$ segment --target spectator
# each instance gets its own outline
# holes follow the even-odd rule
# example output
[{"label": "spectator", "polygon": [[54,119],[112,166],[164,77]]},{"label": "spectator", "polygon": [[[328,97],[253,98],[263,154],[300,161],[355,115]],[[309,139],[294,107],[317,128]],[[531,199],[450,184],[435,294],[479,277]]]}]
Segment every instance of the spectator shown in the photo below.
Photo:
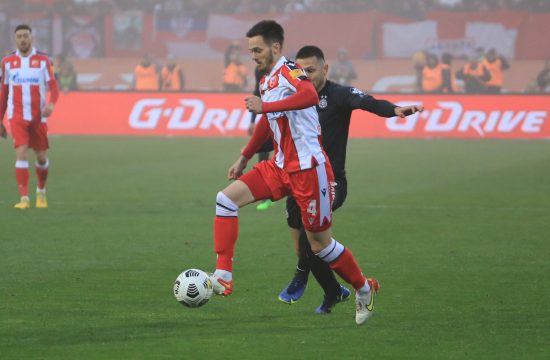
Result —
[{"label": "spectator", "polygon": [[136,90],[146,90],[150,91],[155,90],[159,90],[160,79],[158,70],[156,64],[154,64],[153,60],[149,54],[145,54],[138,65],[136,67],[134,73],[134,84],[133,88]]},{"label": "spectator", "polygon": [[415,71],[416,76],[415,87],[416,92],[422,92],[422,84],[423,70],[426,64],[427,56],[427,52],[423,51],[418,51],[413,55],[412,59]]},{"label": "spectator", "polygon": [[452,71],[451,65],[453,58],[452,54],[447,53],[443,53],[441,58],[442,60],[441,64],[443,69],[443,78],[444,78],[442,91],[445,93],[454,93],[456,88],[456,82],[454,74]]},{"label": "spectator", "polygon": [[444,64],[440,64],[436,55],[432,54],[428,54],[426,64],[423,68],[422,73],[422,91],[425,93],[443,93],[445,88],[448,92],[452,92],[450,70],[448,66]]},{"label": "spectator", "polygon": [[357,78],[357,74],[353,64],[349,58],[347,49],[343,48],[340,48],[337,53],[337,58],[333,65],[329,78],[341,85],[346,86],[351,86],[351,81]]},{"label": "spectator", "polygon": [[229,62],[224,70],[223,85],[223,90],[227,92],[241,92],[245,90],[247,83],[247,69],[245,65],[241,63],[240,55],[239,51],[234,50],[230,53]]},{"label": "spectator", "polygon": [[489,70],[481,63],[477,54],[475,54],[469,59],[471,60],[462,67],[456,74],[456,78],[463,80],[465,85],[465,92],[475,94],[484,93],[486,89],[485,86],[485,82],[489,81],[491,77]]},{"label": "spectator", "polygon": [[545,66],[538,75],[537,78],[537,87],[540,93],[541,92],[546,93],[550,93],[550,59],[546,59]]},{"label": "spectator", "polygon": [[236,41],[231,42],[229,46],[226,49],[224,55],[224,67],[228,66],[230,62],[234,52],[236,52],[240,53],[241,49],[239,41],[235,40]]},{"label": "spectator", "polygon": [[54,57],[52,64],[55,78],[58,79],[59,75],[61,71],[61,66],[64,61],[65,63],[66,56],[64,53],[60,53]]},{"label": "spectator", "polygon": [[503,82],[503,71],[504,71],[510,68],[508,61],[502,56],[497,53],[495,49],[490,49],[487,53],[482,63],[489,71],[491,76],[489,80],[485,82],[486,91],[487,93],[496,94],[500,93],[502,88]]},{"label": "spectator", "polygon": [[55,76],[58,82],[58,86],[60,90],[66,93],[72,91],[78,90],[77,78],[77,74],[74,68],[74,66],[69,60],[65,59],[60,65],[60,69],[58,74]]},{"label": "spectator", "polygon": [[168,55],[166,63],[161,70],[161,90],[166,91],[184,91],[185,80],[183,71],[180,66],[176,63],[174,55]]}]

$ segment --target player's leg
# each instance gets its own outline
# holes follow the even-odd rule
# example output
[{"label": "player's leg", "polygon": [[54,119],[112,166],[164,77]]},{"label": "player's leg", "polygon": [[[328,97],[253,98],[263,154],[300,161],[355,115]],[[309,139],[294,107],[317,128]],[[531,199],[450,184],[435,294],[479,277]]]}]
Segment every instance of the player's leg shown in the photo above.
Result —
[{"label": "player's leg", "polygon": [[214,221],[214,250],[217,255],[216,269],[213,275],[213,288],[215,293],[226,296],[231,294],[233,289],[232,273],[233,269],[233,258],[235,246],[238,236],[238,209],[254,201],[254,197],[247,184],[237,179],[222,191],[218,192],[216,199],[216,215]]},{"label": "player's leg", "polygon": [[372,278],[366,279],[358,265],[351,251],[345,247],[331,236],[331,228],[323,231],[315,232],[307,230],[308,238],[313,251],[319,258],[329,264],[331,268],[345,281],[354,287],[356,294],[356,324],[362,324],[372,315],[374,303],[374,295],[379,289],[379,285],[376,279]]},{"label": "player's leg", "polygon": [[36,157],[35,169],[37,177],[36,204],[36,208],[46,208],[48,207],[46,195],[46,183],[48,175],[49,163],[47,155],[47,151],[49,147],[49,144],[47,136],[47,125],[44,123],[33,123],[30,128],[29,136],[29,146],[34,149]]},{"label": "player's leg", "polygon": [[35,168],[37,179],[37,184],[36,195],[37,193],[36,202],[36,208],[48,208],[46,193],[46,183],[48,175],[49,167],[49,161],[47,157],[47,150],[41,150],[36,152],[36,159]]},{"label": "player's leg", "polygon": [[19,202],[14,205],[15,208],[22,209],[26,209],[30,207],[30,202],[28,194],[29,170],[29,165],[27,157],[28,149],[28,145],[22,145],[15,148],[16,156],[15,170],[16,180],[20,197]]},{"label": "player's leg", "polygon": [[300,247],[307,249],[308,256],[311,260],[311,272],[324,292],[323,301],[314,311],[318,314],[325,314],[330,313],[334,306],[340,302],[348,300],[351,294],[350,290],[338,282],[333,271],[328,264],[322,260],[313,253],[309,244],[305,230],[304,230],[300,237]]},{"label": "player's leg", "polygon": [[300,208],[292,196],[288,196],[286,203],[287,221],[293,241],[295,245],[295,252],[298,258],[298,262],[294,276],[285,289],[282,290],[279,294],[279,300],[280,300],[288,304],[292,304],[301,298],[305,291],[311,266],[312,257],[308,253],[306,248],[300,245],[300,236],[303,231]]},{"label": "player's leg", "polygon": [[10,122],[16,156],[15,169],[16,181],[20,197],[20,201],[14,205],[15,208],[22,209],[26,209],[30,207],[30,203],[28,193],[29,169],[29,165],[27,156],[29,144],[29,128],[30,122],[15,119]]},{"label": "player's leg", "polygon": [[[311,271],[317,281],[324,291],[324,297],[322,302],[315,312],[321,314],[330,313],[333,307],[340,302],[348,299],[351,293],[347,288],[338,282],[332,270],[328,264],[313,254],[304,229],[300,237],[300,247],[302,252],[306,252],[311,260]],[[333,212],[337,209],[341,207],[347,196],[347,182],[345,177],[338,178],[333,184],[334,196],[332,207]]]},{"label": "player's leg", "polygon": [[252,202],[268,198],[279,199],[286,195],[282,190],[282,186],[278,182],[278,178],[276,167],[272,162],[264,161],[242,176],[216,195],[216,216],[214,222],[214,249],[217,255],[216,269],[212,277],[213,281],[214,293],[226,295],[232,294],[233,286],[233,258],[235,246],[238,236],[238,209]]},{"label": "player's leg", "polygon": [[[256,209],[261,211],[265,210],[268,210],[273,204],[272,200],[270,199],[263,199],[256,207]],[[262,152],[258,152],[258,162],[264,161],[269,159],[269,156],[270,152],[268,151],[260,151]],[[270,145],[272,150],[272,142],[270,138],[263,146],[262,144],[262,149],[266,148],[266,144],[268,148]]]},{"label": "player's leg", "polygon": [[[332,210],[331,212],[332,198],[330,194],[332,190],[333,176],[330,164],[320,164],[312,171],[304,172],[296,177],[296,183],[304,182],[309,185],[307,189],[298,186],[294,195],[302,211],[302,219],[312,251],[321,259],[330,265],[333,270],[356,290],[356,322],[360,324],[364,323],[372,312],[373,294],[379,289],[376,280],[368,281],[361,271],[351,251],[333,238],[331,234]],[[374,288],[371,290],[371,283]]]}]

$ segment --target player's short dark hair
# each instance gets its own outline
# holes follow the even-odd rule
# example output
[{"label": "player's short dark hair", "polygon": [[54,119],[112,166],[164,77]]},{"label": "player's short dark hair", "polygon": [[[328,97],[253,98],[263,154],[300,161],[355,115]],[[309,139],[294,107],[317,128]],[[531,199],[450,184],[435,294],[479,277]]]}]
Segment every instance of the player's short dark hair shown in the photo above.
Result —
[{"label": "player's short dark hair", "polygon": [[28,30],[31,34],[32,32],[32,30],[30,26],[26,24],[20,24],[16,26],[14,33],[15,33],[20,30]]},{"label": "player's short dark hair", "polygon": [[277,42],[283,47],[284,39],[284,30],[281,25],[273,20],[262,20],[254,25],[245,35],[249,38],[256,36],[262,36],[265,42],[270,45]]},{"label": "player's short dark hair", "polygon": [[324,62],[325,60],[324,54],[322,50],[319,47],[311,45],[307,45],[303,47],[296,53],[295,59],[303,59],[311,57],[316,57],[318,61],[319,60]]}]

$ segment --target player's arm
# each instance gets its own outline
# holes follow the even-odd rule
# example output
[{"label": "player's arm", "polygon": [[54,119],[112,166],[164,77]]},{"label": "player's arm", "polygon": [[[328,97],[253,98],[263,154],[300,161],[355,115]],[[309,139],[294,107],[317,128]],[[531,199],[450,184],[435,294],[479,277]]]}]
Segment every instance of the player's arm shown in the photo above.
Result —
[{"label": "player's arm", "polygon": [[53,112],[54,108],[59,96],[59,91],[56,79],[55,78],[53,70],[53,67],[49,61],[48,62],[46,71],[46,75],[45,79],[48,85],[50,93],[50,98],[49,102],[45,107],[42,113],[42,116],[47,117],[51,116]]},{"label": "player's arm", "polygon": [[5,74],[4,69],[4,62],[2,62],[0,69],[0,78],[1,82],[0,93],[0,137],[5,138],[7,137],[7,132],[5,127],[3,123],[3,119],[7,108],[8,97],[9,87],[8,82],[8,78]]},{"label": "player's arm", "polygon": [[308,80],[302,80],[296,84],[296,93],[284,99],[272,102],[262,102],[260,98],[252,96],[245,99],[247,109],[257,113],[265,113],[304,109],[318,104],[319,100],[318,95],[312,83]]},{"label": "player's arm", "polygon": [[388,118],[396,116],[403,117],[410,115],[423,110],[422,106],[415,105],[411,106],[400,107],[386,100],[379,100],[370,95],[364,93],[358,89],[354,88],[342,87],[340,91],[340,97],[342,97],[352,109],[359,109],[370,112],[379,116]]},{"label": "player's arm", "polygon": [[7,137],[7,131],[3,123],[3,119],[7,108],[8,95],[9,87],[8,85],[2,84],[0,91],[0,137],[5,138]]},{"label": "player's arm", "polygon": [[229,180],[234,180],[239,178],[242,174],[249,160],[255,153],[259,151],[262,145],[269,139],[270,135],[269,126],[267,118],[263,115],[256,125],[253,133],[249,141],[246,145],[241,152],[241,154],[235,163],[229,168],[227,176]]},{"label": "player's arm", "polygon": [[249,159],[256,153],[260,150],[262,146],[266,141],[270,139],[270,130],[268,121],[265,115],[263,115],[255,126],[251,137],[246,145],[241,152],[241,155]]}]

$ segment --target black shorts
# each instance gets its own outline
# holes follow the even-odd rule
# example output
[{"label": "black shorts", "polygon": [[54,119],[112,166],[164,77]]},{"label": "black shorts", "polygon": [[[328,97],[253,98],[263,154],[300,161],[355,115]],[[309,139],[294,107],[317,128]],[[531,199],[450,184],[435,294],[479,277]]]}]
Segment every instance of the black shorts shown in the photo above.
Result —
[{"label": "black shorts", "polygon": [[[302,228],[301,213],[300,209],[294,198],[292,196],[288,196],[286,202],[286,207],[287,223],[289,227],[299,230]],[[335,197],[332,204],[332,211],[336,210],[342,206],[347,196],[347,179],[344,177],[334,179],[336,184],[335,183],[334,189],[335,193]]]}]

